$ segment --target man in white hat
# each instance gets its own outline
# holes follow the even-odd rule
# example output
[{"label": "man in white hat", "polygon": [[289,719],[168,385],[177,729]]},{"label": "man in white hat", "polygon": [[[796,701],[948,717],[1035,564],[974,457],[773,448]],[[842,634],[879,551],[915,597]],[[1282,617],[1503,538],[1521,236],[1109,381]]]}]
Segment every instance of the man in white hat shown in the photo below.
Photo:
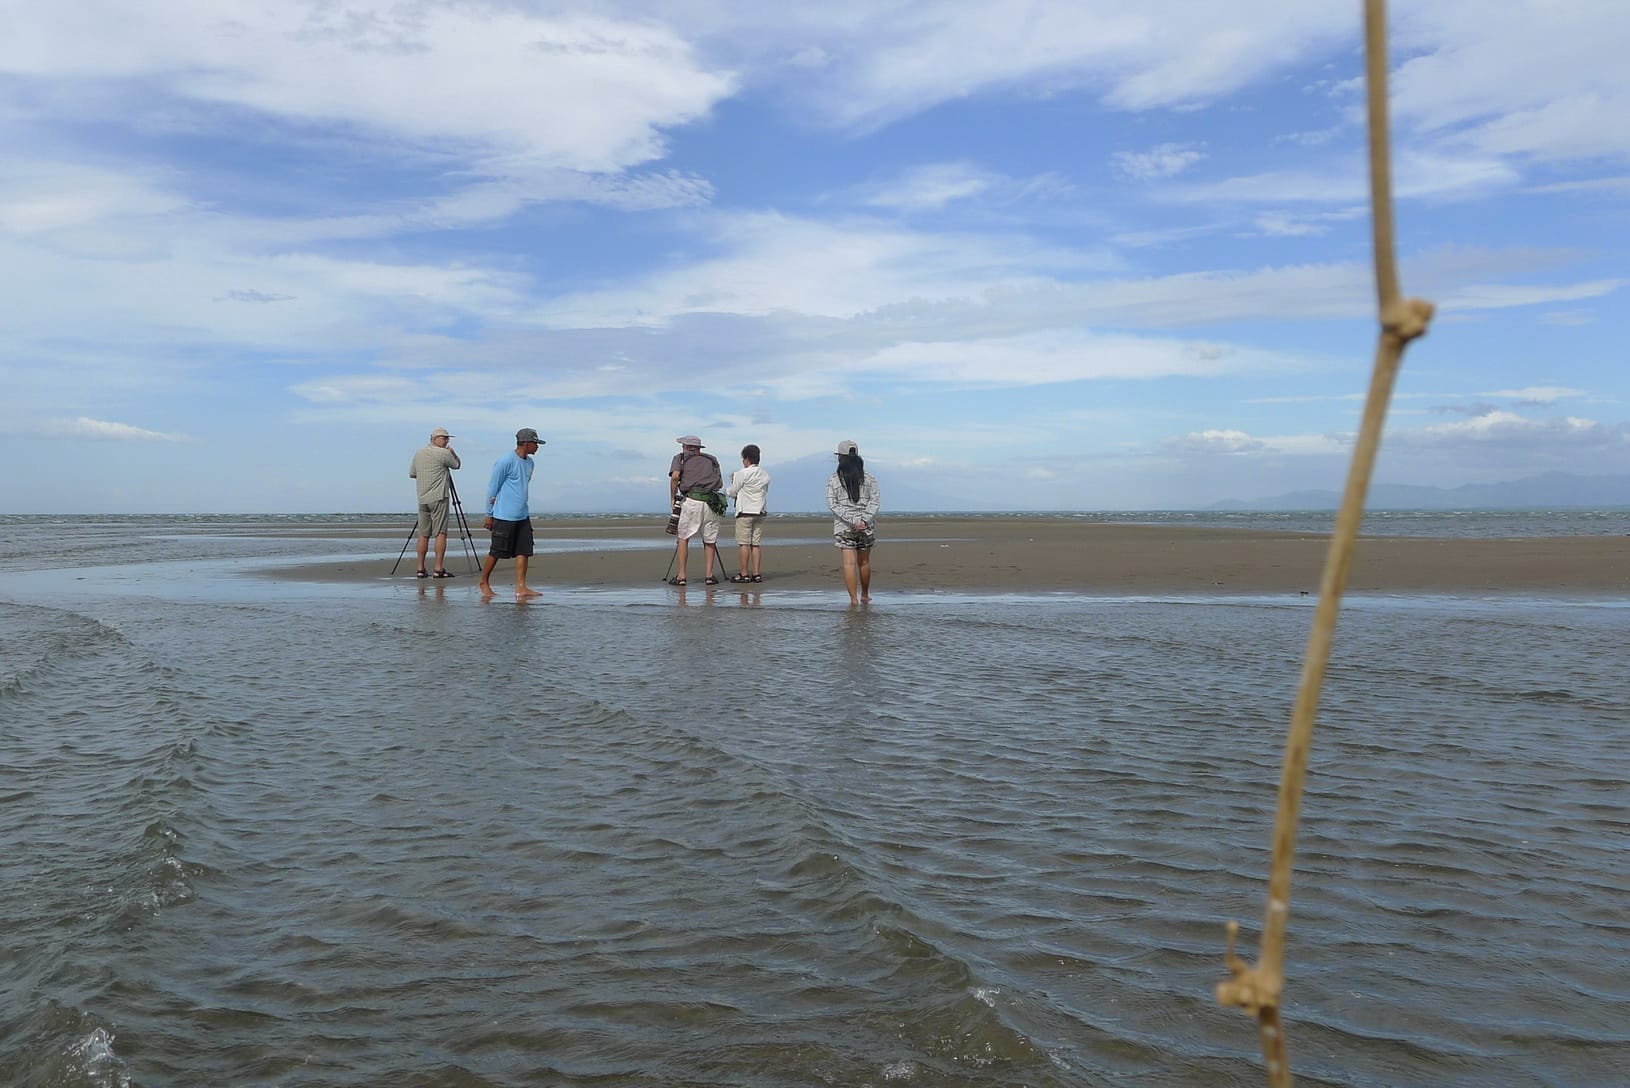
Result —
[{"label": "man in white hat", "polygon": [[[445,569],[446,529],[448,520],[450,471],[461,467],[460,459],[449,444],[452,437],[445,428],[438,427],[432,431],[428,444],[415,452],[411,461],[409,476],[417,481],[417,578],[452,578],[452,574]],[[436,567],[433,573],[426,570],[428,547],[432,536],[435,540]]]},{"label": "man in white hat", "polygon": [[704,543],[706,585],[720,584],[713,571],[720,516],[707,499],[719,492],[723,485],[722,471],[716,458],[704,452],[700,438],[692,434],[675,439],[682,448],[670,463],[670,504],[683,495],[677,530],[677,576],[671,583],[683,587],[686,583],[689,538],[700,533]]}]

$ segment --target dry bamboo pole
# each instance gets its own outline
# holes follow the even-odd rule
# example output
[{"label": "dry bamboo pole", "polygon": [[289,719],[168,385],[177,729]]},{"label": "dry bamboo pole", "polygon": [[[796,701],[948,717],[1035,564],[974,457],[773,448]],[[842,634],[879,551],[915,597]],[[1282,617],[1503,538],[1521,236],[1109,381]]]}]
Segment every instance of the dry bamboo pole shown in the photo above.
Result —
[{"label": "dry bamboo pole", "polygon": [[1225,961],[1232,977],[1216,986],[1217,999],[1225,1006],[1238,1006],[1256,1018],[1270,1088],[1289,1088],[1292,1082],[1280,1014],[1280,997],[1284,984],[1284,948],[1297,824],[1319,698],[1392,387],[1407,343],[1425,333],[1434,309],[1428,301],[1401,298],[1397,275],[1391,185],[1387,84],[1386,17],[1384,0],[1365,0],[1365,35],[1373,241],[1380,330],[1369,390],[1342,500],[1327,552],[1319,600],[1308,642],[1286,743],[1273,839],[1270,877],[1258,961],[1253,967],[1233,952],[1239,924],[1230,920]]}]

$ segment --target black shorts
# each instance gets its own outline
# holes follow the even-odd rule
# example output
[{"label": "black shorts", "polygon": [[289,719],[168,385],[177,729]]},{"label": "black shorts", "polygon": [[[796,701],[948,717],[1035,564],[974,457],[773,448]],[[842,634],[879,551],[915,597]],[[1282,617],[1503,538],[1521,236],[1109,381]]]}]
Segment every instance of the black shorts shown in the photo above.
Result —
[{"label": "black shorts", "polygon": [[519,556],[532,556],[534,552],[534,542],[533,529],[530,519],[515,521],[495,519],[491,532],[489,554],[496,559],[510,559]]}]

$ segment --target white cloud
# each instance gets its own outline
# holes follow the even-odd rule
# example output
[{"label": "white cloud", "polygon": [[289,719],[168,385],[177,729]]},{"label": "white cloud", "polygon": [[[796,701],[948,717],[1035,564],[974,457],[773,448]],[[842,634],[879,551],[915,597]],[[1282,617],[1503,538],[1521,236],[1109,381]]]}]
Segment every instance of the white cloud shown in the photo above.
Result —
[{"label": "white cloud", "polygon": [[1564,399],[1580,398],[1586,395],[1583,391],[1566,387],[1550,386],[1534,386],[1522,388],[1502,390],[1478,394],[1478,396],[1515,399],[1522,402],[1535,404],[1550,403]]},{"label": "white cloud", "polygon": [[1236,457],[1323,457],[1345,454],[1351,443],[1350,436],[1331,434],[1297,434],[1258,436],[1237,429],[1212,428],[1164,438],[1157,445],[1161,451],[1179,456],[1204,458],[1218,455]]},{"label": "white cloud", "polygon": [[188,440],[186,435],[176,433],[159,432],[123,423],[99,420],[82,416],[74,418],[55,418],[44,420],[37,428],[39,433],[53,437],[114,441],[177,442]]},{"label": "white cloud", "polygon": [[837,0],[771,21],[745,14],[748,3],[706,5],[713,18],[691,11],[696,24],[750,51],[749,34],[764,40],[756,49],[779,52],[790,39],[818,43],[824,63],[820,80],[795,91],[831,124],[871,128],[949,100],[1025,87],[1093,91],[1117,109],[1139,110],[1206,102],[1262,79],[1356,32],[1356,17],[1337,4],[1284,5],[1252,0],[1225,8],[1192,0],[1153,0],[1131,7],[1113,0],[1037,0],[1018,12],[1004,0],[967,0],[954,4],[917,0],[881,5],[860,0]]},{"label": "white cloud", "polygon": [[[545,15],[494,5],[299,0],[267,5],[240,0],[158,0],[134,6],[113,0],[83,0],[70,4],[7,3],[0,46],[0,74],[57,81],[72,78],[103,89],[108,102],[153,93],[196,107],[229,107],[288,122],[345,126],[412,143],[459,146],[516,166],[613,173],[650,160],[664,151],[659,129],[700,118],[733,89],[732,76],[702,68],[686,41],[650,20],[620,21],[587,14]],[[85,108],[84,100],[47,102],[59,109]]]},{"label": "white cloud", "polygon": [[0,232],[21,236],[39,235],[87,226],[113,219],[160,216],[185,209],[188,201],[168,191],[160,179],[126,170],[98,169],[60,160],[29,160],[13,153],[0,166]]},{"label": "white cloud", "polygon": [[938,210],[953,202],[975,197],[989,190],[998,178],[968,162],[950,162],[924,165],[909,170],[893,181],[874,187],[865,198],[867,205],[909,212]]},{"label": "white cloud", "polygon": [[543,311],[545,321],[556,327],[660,325],[682,314],[702,313],[764,315],[778,312],[849,318],[895,301],[966,299],[997,283],[1013,288],[1043,281],[1048,273],[1103,267],[1103,258],[1019,238],[911,231],[868,221],[819,221],[772,214],[707,217],[697,222],[723,254],[662,271],[610,290],[574,292],[554,299]]},{"label": "white cloud", "polygon": [[1291,356],[1215,342],[1091,334],[1078,331],[1060,331],[1009,338],[952,342],[908,342],[886,347],[843,367],[858,375],[995,386],[1013,386],[1110,379],[1148,380],[1177,376],[1202,377],[1236,373],[1267,373],[1292,371],[1305,364]]},{"label": "white cloud", "polygon": [[1176,176],[1206,157],[1205,153],[1190,145],[1166,143],[1142,152],[1116,152],[1112,157],[1112,163],[1118,172],[1135,180],[1158,180]]},{"label": "white cloud", "polygon": [[1326,233],[1332,224],[1349,221],[1367,216],[1368,208],[1355,207],[1331,212],[1315,213],[1291,213],[1279,211],[1263,213],[1255,217],[1254,226],[1257,233],[1272,237],[1316,236]]},{"label": "white cloud", "polygon": [[1253,438],[1242,430],[1210,429],[1163,440],[1162,446],[1168,449],[1189,453],[1205,453],[1234,454],[1261,451],[1266,445],[1262,440]]},{"label": "white cloud", "polygon": [[1623,425],[1604,425],[1598,421],[1577,417],[1551,418],[1532,418],[1504,410],[1491,410],[1472,418],[1430,426],[1389,436],[1389,442],[1411,446],[1499,445],[1505,447],[1553,447],[1558,446],[1591,447],[1608,446],[1619,448],[1630,445],[1630,431]]},{"label": "white cloud", "polygon": [[1470,284],[1461,286],[1440,300],[1440,308],[1444,311],[1496,309],[1603,297],[1619,290],[1630,281],[1625,279],[1607,279],[1571,284],[1545,285],[1504,285]]},{"label": "white cloud", "polygon": [[[1324,171],[1284,170],[1231,178],[1209,183],[1171,186],[1160,194],[1163,198],[1187,203],[1278,204],[1307,204],[1368,206],[1368,174],[1364,160],[1356,152],[1342,155]],[[1490,155],[1452,155],[1430,150],[1403,148],[1395,153],[1395,195],[1401,199],[1471,199],[1515,186],[1520,180],[1520,173],[1504,162]]]},{"label": "white cloud", "polygon": [[1630,156],[1630,71],[1623,62],[1623,43],[1630,39],[1630,8],[1616,0],[1517,0],[1504,6],[1499,19],[1490,19],[1488,6],[1469,0],[1441,0],[1409,6],[1398,19],[1396,37],[1407,56],[1394,75],[1395,117],[1404,124],[1487,153],[1553,159]]}]

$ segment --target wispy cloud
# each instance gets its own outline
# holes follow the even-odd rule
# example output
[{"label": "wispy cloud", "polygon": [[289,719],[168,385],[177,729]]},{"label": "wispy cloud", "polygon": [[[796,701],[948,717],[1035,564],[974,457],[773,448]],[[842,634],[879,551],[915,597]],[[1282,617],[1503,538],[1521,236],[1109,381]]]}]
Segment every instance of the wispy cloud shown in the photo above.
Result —
[{"label": "wispy cloud", "polygon": [[1587,395],[1584,391],[1567,387],[1553,386],[1532,386],[1515,389],[1500,390],[1479,394],[1486,397],[1512,399],[1525,404],[1547,404],[1566,399],[1582,398]]},{"label": "wispy cloud", "polygon": [[1131,179],[1143,181],[1164,179],[1176,176],[1207,157],[1197,146],[1172,143],[1166,143],[1142,152],[1116,152],[1111,159],[1113,165],[1119,173]]},{"label": "wispy cloud", "polygon": [[1225,429],[1211,429],[1165,439],[1161,444],[1165,449],[1190,453],[1238,454],[1257,451],[1265,448],[1266,443],[1242,431]]},{"label": "wispy cloud", "polygon": [[871,206],[911,212],[938,210],[953,202],[975,197],[988,191],[999,179],[994,175],[968,162],[949,162],[914,167],[895,179],[872,188],[864,197],[865,203]]},{"label": "wispy cloud", "polygon": [[74,418],[58,418],[45,420],[38,427],[39,433],[55,437],[104,441],[177,442],[188,440],[185,434],[162,432],[146,429],[123,423],[99,420],[81,416]]}]

